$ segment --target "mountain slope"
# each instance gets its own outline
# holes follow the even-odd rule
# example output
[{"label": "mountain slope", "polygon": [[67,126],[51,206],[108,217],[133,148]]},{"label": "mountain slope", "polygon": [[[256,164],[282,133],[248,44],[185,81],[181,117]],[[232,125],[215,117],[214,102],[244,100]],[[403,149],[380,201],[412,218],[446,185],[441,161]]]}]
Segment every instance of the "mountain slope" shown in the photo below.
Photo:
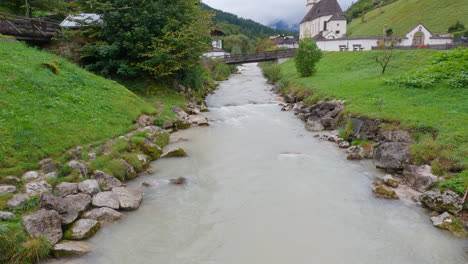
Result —
[{"label": "mountain slope", "polygon": [[[108,139],[134,129],[133,122],[142,112],[149,113],[156,112],[152,106],[122,86],[113,81],[92,74],[60,57],[29,47],[25,44],[17,42],[9,43],[0,41],[0,176],[15,175],[38,167],[38,161],[49,156],[57,156],[74,146],[87,144],[93,142]],[[57,74],[52,73],[55,67]],[[45,67],[46,62],[50,67]]]},{"label": "mountain slope", "polygon": [[250,19],[245,19],[233,14],[219,10],[213,8],[207,5],[202,3],[202,7],[215,13],[215,17],[213,19],[215,26],[224,32],[229,35],[243,34],[252,39],[259,38],[263,39],[270,36],[282,34],[289,35],[296,35],[296,33],[294,32],[283,30],[277,30],[267,26],[261,24]]},{"label": "mountain slope", "polygon": [[399,0],[395,2],[381,7],[368,12],[362,16],[355,19],[348,25],[348,37],[375,36],[381,36],[384,23],[389,28],[393,29],[394,35],[399,36],[403,35],[421,21],[430,30],[435,33],[446,33],[449,27],[459,21],[468,27],[468,1],[452,0]]}]

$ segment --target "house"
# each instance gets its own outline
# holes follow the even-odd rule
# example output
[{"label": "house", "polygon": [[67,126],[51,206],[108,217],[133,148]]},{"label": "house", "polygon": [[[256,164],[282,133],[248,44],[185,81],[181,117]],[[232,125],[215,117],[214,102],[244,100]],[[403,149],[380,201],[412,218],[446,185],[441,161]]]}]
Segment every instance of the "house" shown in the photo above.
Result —
[{"label": "house", "polygon": [[218,29],[214,29],[211,31],[212,43],[212,50],[209,51],[203,54],[204,57],[212,58],[225,57],[223,56],[230,54],[223,50],[223,44],[222,37],[225,36],[225,33]]},{"label": "house", "polygon": [[79,13],[81,14],[73,15],[68,15],[65,20],[61,22],[60,26],[63,28],[76,29],[89,26],[91,24],[97,24],[102,26],[103,22],[100,15],[96,14],[88,13]]},{"label": "house", "polygon": [[298,48],[298,44],[295,38],[296,37],[290,36],[279,35],[277,36],[271,36],[270,39],[276,47],[281,48]]},{"label": "house", "polygon": [[[306,14],[300,25],[300,38],[310,38],[316,41],[317,45],[321,50],[328,51],[359,51],[377,49],[379,41],[388,41],[387,37],[370,37],[346,38],[346,32],[347,22],[343,12],[337,0],[307,0],[306,10]],[[403,49],[407,49],[423,47],[442,49],[449,47],[453,44],[453,39],[451,35],[436,35],[429,31],[423,24],[420,23],[413,28],[403,37],[394,37],[391,39],[396,40],[396,47]]]}]

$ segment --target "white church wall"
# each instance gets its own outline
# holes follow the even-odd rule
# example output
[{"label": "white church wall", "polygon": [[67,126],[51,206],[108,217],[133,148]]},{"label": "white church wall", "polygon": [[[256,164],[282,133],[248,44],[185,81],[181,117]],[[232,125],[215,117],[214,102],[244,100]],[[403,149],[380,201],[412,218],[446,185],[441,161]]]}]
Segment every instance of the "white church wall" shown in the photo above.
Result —
[{"label": "white church wall", "polygon": [[324,51],[341,51],[340,46],[345,46],[346,50],[351,51],[359,49],[361,51],[372,50],[372,46],[377,46],[377,40],[379,39],[367,39],[362,38],[358,39],[343,39],[329,40],[317,41],[317,44],[320,49]]},{"label": "white church wall", "polygon": [[[345,20],[335,20],[327,22],[327,31],[329,31],[333,32],[341,38],[345,36],[346,36],[347,21]],[[340,33],[337,33],[338,32]]]}]

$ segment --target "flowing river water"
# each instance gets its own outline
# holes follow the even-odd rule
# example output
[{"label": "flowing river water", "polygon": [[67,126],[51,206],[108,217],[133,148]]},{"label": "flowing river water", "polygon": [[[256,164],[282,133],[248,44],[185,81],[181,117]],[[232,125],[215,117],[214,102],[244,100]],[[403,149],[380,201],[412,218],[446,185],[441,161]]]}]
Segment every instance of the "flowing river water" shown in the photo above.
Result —
[{"label": "flowing river water", "polygon": [[[212,121],[211,127],[195,128],[178,132],[176,136],[186,140],[171,144],[184,148],[190,157],[159,160],[151,164],[157,173],[140,177],[127,185],[144,188],[144,201],[137,211],[128,213],[124,220],[102,228],[89,242],[94,252],[72,262],[84,263],[239,264],[284,264],[395,263],[467,263],[465,249],[466,243],[433,227],[427,213],[414,205],[402,202],[374,199],[371,192],[371,185],[376,177],[382,177],[383,173],[375,168],[370,161],[353,162],[347,161],[344,152],[331,143],[320,141],[304,128],[304,124],[290,112],[282,112],[256,64],[247,64],[242,67],[241,73],[222,83],[216,93],[206,98],[210,111],[207,115]],[[189,180],[185,186],[168,185],[168,179],[184,176]],[[143,181],[150,183],[152,187],[141,187]]]}]

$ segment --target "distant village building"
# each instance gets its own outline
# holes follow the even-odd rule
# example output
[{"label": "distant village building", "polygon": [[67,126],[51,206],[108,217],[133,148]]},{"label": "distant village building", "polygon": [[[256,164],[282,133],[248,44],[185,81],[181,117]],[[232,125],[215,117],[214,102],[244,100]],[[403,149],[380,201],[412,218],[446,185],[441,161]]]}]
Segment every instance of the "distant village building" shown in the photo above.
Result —
[{"label": "distant village building", "polygon": [[277,36],[271,36],[270,39],[276,47],[281,48],[298,48],[298,44],[295,38],[296,37],[290,36],[279,35]]},{"label": "distant village building", "polygon": [[223,50],[223,42],[222,37],[226,35],[225,34],[224,32],[218,29],[214,29],[211,31],[212,43],[212,50],[203,54],[204,57],[212,58],[225,57],[223,56],[230,54]]},{"label": "distant village building", "polygon": [[103,22],[100,15],[91,13],[79,13],[81,14],[73,15],[68,15],[65,20],[61,22],[60,26],[63,28],[76,29],[83,27],[86,27],[92,24],[97,24],[102,26]]},{"label": "distant village building", "polygon": [[[314,39],[320,49],[326,51],[359,51],[377,49],[379,41],[386,41],[386,37],[370,37],[346,38],[346,34],[347,20],[337,0],[307,0],[306,9],[306,15],[301,22],[300,27],[300,39],[309,38]],[[452,44],[453,40],[452,35],[436,35],[429,31],[424,25],[420,23],[413,28],[403,37],[394,37],[393,39],[397,41],[396,46],[402,49],[408,48],[431,47],[441,49]]]}]

